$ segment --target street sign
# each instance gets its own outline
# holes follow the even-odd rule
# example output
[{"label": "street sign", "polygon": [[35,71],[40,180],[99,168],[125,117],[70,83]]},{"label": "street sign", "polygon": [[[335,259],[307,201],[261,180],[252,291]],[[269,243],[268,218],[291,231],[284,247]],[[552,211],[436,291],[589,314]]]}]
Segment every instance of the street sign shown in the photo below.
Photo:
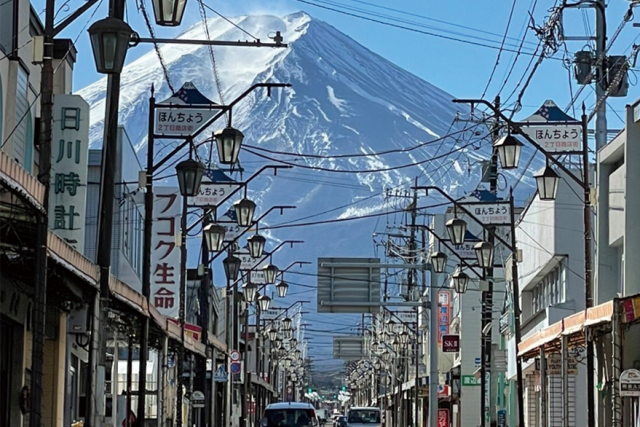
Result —
[{"label": "street sign", "polygon": [[199,391],[194,391],[191,396],[190,400],[193,408],[204,408],[205,406],[205,396],[203,392]]},{"label": "street sign", "polygon": [[476,376],[470,375],[463,375],[462,374],[461,379],[462,386],[480,386],[481,384],[481,379],[474,377]]},{"label": "street sign", "polygon": [[[194,86],[192,82],[185,82],[183,86],[175,93],[171,97],[160,103],[156,104],[154,122],[154,133],[166,136],[188,136],[192,135],[204,126],[208,124],[209,119],[213,118],[220,110],[210,108],[215,104],[207,98]],[[188,106],[193,104],[193,108],[181,108],[177,106]]]},{"label": "street sign", "polygon": [[640,371],[633,369],[628,369],[623,372],[620,376],[619,382],[620,386],[620,397],[640,397]]},{"label": "street sign", "polygon": [[535,113],[524,120],[524,122],[518,123],[525,134],[535,141],[547,152],[573,152],[580,151],[582,146],[582,128],[581,123],[577,120],[563,112],[553,101],[547,100]]},{"label": "street sign", "polygon": [[479,358],[475,358],[475,367],[481,367],[481,358],[477,357]]},{"label": "street sign", "polygon": [[254,268],[260,259],[252,258],[248,249],[241,249],[241,250],[234,252],[234,256],[238,257],[241,262],[240,270],[250,270]]},{"label": "street sign", "polygon": [[233,374],[239,374],[241,371],[241,362],[232,362],[230,365],[230,372]]},{"label": "street sign", "polygon": [[444,335],[442,338],[442,351],[446,353],[454,352],[459,352],[459,335]]},{"label": "street sign", "polygon": [[507,426],[506,421],[506,410],[498,410],[497,413],[497,427],[505,427]]},{"label": "street sign", "polygon": [[236,350],[232,350],[230,354],[230,359],[235,362],[239,361],[241,358],[240,352]]},{"label": "street sign", "polygon": [[449,410],[447,409],[438,409],[437,418],[437,423],[438,427],[449,427]]},{"label": "street sign", "polygon": [[376,313],[380,312],[381,278],[380,258],[318,258],[317,291],[317,313]]},{"label": "street sign", "polygon": [[461,202],[460,205],[468,211],[476,219],[484,225],[509,225],[512,217],[510,203],[505,201],[479,202],[472,202]]},{"label": "street sign", "polygon": [[188,205],[200,207],[215,207],[230,193],[237,189],[243,183],[238,183],[218,169],[206,169],[204,173],[199,191],[196,196],[188,198]]},{"label": "street sign", "polygon": [[218,367],[215,373],[214,374],[214,381],[217,382],[226,382],[228,381],[228,377],[227,373],[224,368],[224,365],[220,364],[222,365],[218,365]]}]

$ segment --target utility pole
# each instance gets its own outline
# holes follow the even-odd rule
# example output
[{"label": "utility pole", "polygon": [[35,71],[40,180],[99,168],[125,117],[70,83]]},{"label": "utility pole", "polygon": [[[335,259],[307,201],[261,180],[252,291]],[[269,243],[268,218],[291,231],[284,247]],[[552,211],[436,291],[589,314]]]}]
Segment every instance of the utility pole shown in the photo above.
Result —
[{"label": "utility pole", "polygon": [[[596,18],[596,29],[595,52],[597,66],[595,83],[596,104],[598,107],[596,111],[596,127],[595,132],[596,152],[607,144],[607,131],[606,102],[601,101],[606,93],[608,81],[607,76],[607,57],[605,52],[607,36],[606,33],[606,7],[605,0],[595,0]],[[589,427],[594,427],[590,420]],[[589,411],[594,410],[588,405]]]},{"label": "utility pole", "polygon": [[[491,403],[491,382],[492,338],[491,340],[492,330],[488,329],[492,323],[493,309],[493,277],[494,273],[493,265],[486,270],[486,276],[488,283],[488,290],[482,293],[481,334],[481,426],[485,427],[487,420],[487,414],[489,414],[489,424],[492,418]],[[490,168],[490,193],[497,196],[497,178],[498,176],[497,151],[494,150],[491,157]],[[499,136],[499,117],[496,113],[494,120],[492,134],[492,138],[495,142]],[[491,226],[487,241],[493,246],[495,242],[493,234],[495,231],[495,227]],[[500,108],[500,97],[496,96],[494,103],[497,112]]]},{"label": "utility pole", "polygon": [[181,252],[180,259],[180,287],[179,316],[181,343],[178,350],[177,367],[177,392],[176,427],[183,427],[183,389],[184,381],[183,377],[185,358],[185,342],[186,290],[187,242],[187,225],[188,203],[187,197],[183,195],[182,200],[181,231],[181,244],[180,248]]},{"label": "utility pole", "polygon": [[30,416],[29,427],[40,427],[42,423],[43,371],[44,346],[46,317],[47,271],[47,255],[48,217],[50,182],[53,109],[53,64],[54,48],[53,44],[55,13],[55,0],[46,0],[45,11],[44,50],[41,78],[41,135],[39,147],[39,172],[38,179],[44,188],[43,201],[43,212],[37,214],[37,236],[35,252],[35,289],[33,301],[33,314],[32,347]]},{"label": "utility pole", "polygon": [[[202,239],[201,260],[203,267],[204,275],[201,280],[200,289],[201,313],[202,337],[202,341],[206,346],[208,342],[210,311],[209,301],[210,281],[210,272],[208,262],[208,258],[209,250],[205,239]],[[198,377],[198,390],[205,394],[205,401],[212,402],[212,394],[214,391],[215,358],[212,352],[212,364],[211,385],[210,389],[207,385],[206,377],[207,365],[206,361],[199,361]],[[208,427],[212,421],[212,415],[214,408],[210,405],[205,405],[204,412],[204,421],[203,425],[197,427]],[[204,209],[203,229],[209,224],[210,218]]]}]

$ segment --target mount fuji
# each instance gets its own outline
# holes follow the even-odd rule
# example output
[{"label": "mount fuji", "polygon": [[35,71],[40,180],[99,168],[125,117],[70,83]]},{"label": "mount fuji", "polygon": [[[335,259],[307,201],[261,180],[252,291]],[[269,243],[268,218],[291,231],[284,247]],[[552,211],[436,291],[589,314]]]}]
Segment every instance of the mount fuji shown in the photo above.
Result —
[{"label": "mount fuji", "polygon": [[[265,164],[277,164],[278,159],[298,166],[273,176],[266,174],[250,183],[249,194],[263,211],[274,205],[294,205],[298,208],[279,217],[274,213],[260,229],[276,242],[288,239],[305,240],[293,250],[284,248],[274,255],[273,262],[284,268],[293,261],[306,260],[316,264],[316,257],[373,257],[372,233],[394,219],[393,215],[339,222],[334,220],[401,210],[410,199],[394,196],[408,191],[416,178],[420,185],[438,185],[453,196],[461,197],[477,188],[480,178],[483,159],[490,159],[491,146],[486,127],[453,121],[457,114],[468,114],[468,106],[456,107],[450,95],[374,53],[328,24],[301,12],[282,16],[246,16],[230,18],[241,28],[263,40],[278,30],[290,46],[286,49],[215,47],[215,58],[223,100],[219,97],[210,55],[207,46],[161,45],[160,49],[175,90],[189,81],[215,103],[230,102],[255,83],[268,82],[291,83],[291,88],[274,90],[269,98],[265,90],[254,91],[233,110],[233,126],[245,133],[245,144],[255,147],[240,155],[245,178]],[[119,119],[143,160],[146,150],[150,88],[155,87],[157,102],[172,96],[156,53],[152,50],[125,67],[122,77],[121,102]],[[310,351],[320,359],[331,359],[331,334],[351,333],[352,317],[345,315],[312,315],[309,336],[313,338]],[[98,148],[102,143],[106,82],[104,78],[77,92],[91,105],[91,147]],[[285,274],[285,280],[293,284],[287,302],[302,299],[312,301],[307,308],[315,311],[315,269],[313,265],[304,269],[294,268]],[[248,35],[218,17],[208,21],[210,38],[220,40],[244,40]],[[202,23],[185,30],[180,39],[206,39]],[[190,265],[196,265],[199,249],[195,240],[190,242]],[[166,145],[157,144],[159,157],[176,144],[165,140]],[[417,207],[433,204],[433,200],[422,197]],[[209,155],[203,145],[200,157],[208,160]],[[523,183],[531,187],[531,179],[525,176]]]}]

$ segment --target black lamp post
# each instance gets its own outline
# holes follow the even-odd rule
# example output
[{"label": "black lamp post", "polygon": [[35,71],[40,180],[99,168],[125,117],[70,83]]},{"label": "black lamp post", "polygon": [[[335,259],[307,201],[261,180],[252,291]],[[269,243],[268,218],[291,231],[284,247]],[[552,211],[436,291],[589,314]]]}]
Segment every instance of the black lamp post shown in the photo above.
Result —
[{"label": "black lamp post", "polygon": [[430,258],[433,269],[435,273],[444,273],[447,263],[447,255],[443,252],[435,252],[431,254]]},{"label": "black lamp post", "polygon": [[289,286],[286,282],[282,281],[275,286],[279,298],[285,298],[287,294]]},{"label": "black lamp post", "polygon": [[131,36],[134,32],[127,23],[120,19],[112,17],[110,17],[94,22],[88,29],[95,61],[97,72],[103,74],[118,74],[122,72]]},{"label": "black lamp post", "polygon": [[453,218],[446,223],[446,227],[451,241],[454,245],[461,245],[464,243],[467,226],[466,222],[464,220],[457,218]]},{"label": "black lamp post", "polygon": [[247,239],[248,245],[249,243],[249,248],[250,254],[252,258],[260,258],[262,257],[266,242],[266,238],[258,234],[255,234]]},{"label": "black lamp post", "polygon": [[181,194],[185,197],[192,197],[198,194],[205,169],[203,164],[193,159],[188,159],[181,162],[176,165],[176,170],[178,182]]},{"label": "black lamp post", "polygon": [[237,162],[240,150],[244,136],[242,132],[236,129],[227,126],[225,129],[215,132],[214,135],[218,151],[219,160],[221,164],[232,165],[236,164]]},{"label": "black lamp post", "polygon": [[555,200],[559,181],[559,176],[549,165],[544,168],[535,175],[537,185],[538,193],[540,200]]},{"label": "black lamp post", "polygon": [[409,340],[409,336],[408,332],[404,331],[399,334],[399,338],[400,342],[402,345],[407,344]]},{"label": "black lamp post", "polygon": [[238,277],[241,264],[241,260],[233,255],[228,255],[223,261],[223,265],[226,277],[228,281],[232,282],[236,281]]},{"label": "black lamp post", "polygon": [[167,26],[171,27],[180,25],[183,17],[186,5],[186,0],[153,0],[152,3],[155,17],[157,25],[162,26]]},{"label": "black lamp post", "polygon": [[276,277],[279,271],[278,267],[272,264],[270,264],[262,268],[264,274],[265,280],[267,284],[271,284],[275,283]]},{"label": "black lamp post", "polygon": [[283,331],[286,331],[291,330],[292,326],[292,319],[287,317],[282,320],[282,327]]},{"label": "black lamp post", "polygon": [[474,247],[479,266],[482,268],[490,268],[493,266],[494,254],[494,246],[488,242],[484,241],[476,244]]},{"label": "black lamp post", "polygon": [[242,287],[242,291],[244,295],[247,302],[250,303],[254,301],[255,299],[258,288],[256,284],[250,282],[246,282]]},{"label": "black lamp post", "polygon": [[252,225],[255,212],[256,206],[255,202],[245,198],[244,198],[234,203],[234,207],[236,214],[237,222],[240,227],[249,227]]},{"label": "black lamp post", "polygon": [[494,147],[497,151],[500,162],[503,169],[514,169],[518,167],[519,160],[523,144],[509,132],[508,134],[498,139],[494,145]]},{"label": "black lamp post", "polygon": [[266,311],[269,309],[271,302],[271,298],[265,295],[262,295],[258,300],[260,307],[260,308],[262,311]]},{"label": "black lamp post", "polygon": [[208,224],[203,231],[207,245],[209,251],[214,252],[219,252],[222,248],[224,242],[224,238],[226,234],[226,228],[218,224]]},{"label": "black lamp post", "polygon": [[274,328],[270,328],[268,332],[268,337],[270,341],[275,342],[278,338],[278,331]]},{"label": "black lamp post", "polygon": [[453,273],[452,278],[453,286],[455,290],[458,294],[463,294],[466,292],[469,280],[469,276],[465,273],[459,270]]}]

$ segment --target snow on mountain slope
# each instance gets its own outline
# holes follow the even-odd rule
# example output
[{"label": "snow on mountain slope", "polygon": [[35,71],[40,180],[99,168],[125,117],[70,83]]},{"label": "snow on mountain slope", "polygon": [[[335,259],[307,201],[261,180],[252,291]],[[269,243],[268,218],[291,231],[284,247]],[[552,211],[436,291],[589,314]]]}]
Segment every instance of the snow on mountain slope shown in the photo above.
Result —
[{"label": "snow on mountain slope", "polygon": [[[450,95],[372,52],[326,23],[301,12],[285,16],[248,16],[231,18],[241,27],[262,40],[277,31],[282,33],[288,49],[215,47],[215,54],[225,102],[230,102],[254,83],[265,82],[292,83],[292,88],[274,91],[270,99],[264,90],[255,91],[233,110],[233,125],[244,132],[246,144],[285,153],[310,153],[321,157],[286,156],[258,151],[264,156],[288,161],[300,166],[288,171],[280,171],[276,177],[266,175],[250,184],[250,194],[264,210],[273,205],[296,205],[297,209],[280,218],[275,215],[266,219],[270,227],[299,218],[303,223],[377,213],[397,209],[397,204],[384,199],[384,189],[395,188],[409,189],[417,175],[419,184],[440,186],[455,196],[461,196],[477,187],[481,168],[479,159],[489,159],[491,146],[487,139],[470,144],[469,137],[486,135],[487,129],[481,126],[442,140],[437,139],[470,124],[452,123],[457,112],[468,113],[467,107],[456,107]],[[301,239],[307,242],[293,251],[284,249],[274,256],[274,262],[284,267],[297,260],[315,261],[317,256],[372,256],[371,232],[385,228],[386,217],[375,218],[347,222],[265,230],[274,240]],[[157,103],[171,96],[155,52],[151,51],[126,66],[122,78],[120,121],[141,155],[146,149],[148,118],[148,98],[153,84]],[[189,80],[210,99],[219,102],[209,54],[206,46],[165,45],[161,47],[175,90]],[[79,91],[91,106],[91,143],[94,148],[101,146],[106,78]],[[211,37],[220,40],[245,40],[247,35],[221,19],[210,19],[209,26]],[[240,155],[246,178],[262,165],[276,162],[244,152]],[[288,281],[314,285],[314,267],[300,273],[294,269],[285,275]],[[316,302],[313,289],[294,286],[289,300],[306,299]],[[198,24],[185,31],[180,38],[205,39],[202,25]],[[336,158],[331,156],[356,153],[368,154],[360,157]],[[194,264],[198,251],[195,241],[190,244]],[[417,206],[433,205],[433,200],[422,198]],[[384,151],[402,149],[406,151],[385,154],[376,154]],[[370,171],[349,174],[344,171]],[[343,172],[319,171],[318,168]],[[525,186],[532,183],[525,177]]]}]

